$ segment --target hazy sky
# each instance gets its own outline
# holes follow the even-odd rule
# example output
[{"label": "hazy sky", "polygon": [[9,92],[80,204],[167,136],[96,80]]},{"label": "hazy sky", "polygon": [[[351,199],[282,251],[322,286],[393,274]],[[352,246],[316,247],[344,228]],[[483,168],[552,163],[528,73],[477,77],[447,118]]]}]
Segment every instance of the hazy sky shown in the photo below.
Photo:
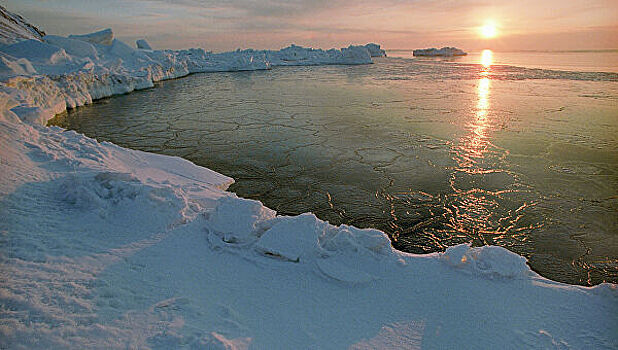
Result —
[{"label": "hazy sky", "polygon": [[[385,0],[379,1],[357,0],[96,0],[10,0],[0,2],[10,11],[17,12],[50,34],[84,33],[111,27],[119,39],[130,41],[144,37],[156,48],[183,48],[200,46],[208,50],[219,51],[240,48],[279,48],[294,42],[299,45],[327,48],[376,42],[389,49],[440,46],[456,46],[470,51],[485,48],[500,50],[543,49],[557,50],[618,48],[618,0]],[[478,28],[488,21],[493,21],[498,28],[498,37],[491,39],[480,38]]]}]

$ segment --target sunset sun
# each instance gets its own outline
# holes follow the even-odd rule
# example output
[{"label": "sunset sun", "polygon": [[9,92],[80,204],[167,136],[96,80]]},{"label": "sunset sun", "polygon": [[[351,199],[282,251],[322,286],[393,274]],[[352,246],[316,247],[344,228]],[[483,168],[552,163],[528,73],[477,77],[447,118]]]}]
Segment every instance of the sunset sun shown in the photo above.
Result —
[{"label": "sunset sun", "polygon": [[488,39],[496,37],[498,33],[495,23],[491,22],[487,22],[481,27],[480,28],[480,33],[482,37]]}]

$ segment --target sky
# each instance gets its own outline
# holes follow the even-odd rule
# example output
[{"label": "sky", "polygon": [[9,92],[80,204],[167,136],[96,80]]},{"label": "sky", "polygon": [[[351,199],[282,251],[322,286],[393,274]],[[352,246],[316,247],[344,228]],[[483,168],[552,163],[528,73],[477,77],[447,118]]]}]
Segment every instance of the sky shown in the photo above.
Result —
[{"label": "sky", "polygon": [[[454,46],[470,51],[488,48],[499,51],[524,50],[555,50],[618,49],[618,0],[383,0],[379,1],[359,0],[10,0],[1,2],[9,11],[17,12],[49,34],[63,35],[85,33],[111,27],[117,38],[129,42],[144,37],[155,48],[181,48],[198,47],[217,52],[240,48],[277,49],[293,43],[304,46],[327,48],[375,42],[388,49],[407,49],[431,47]],[[497,34],[494,38],[483,38],[480,28],[489,22],[495,26]]]}]

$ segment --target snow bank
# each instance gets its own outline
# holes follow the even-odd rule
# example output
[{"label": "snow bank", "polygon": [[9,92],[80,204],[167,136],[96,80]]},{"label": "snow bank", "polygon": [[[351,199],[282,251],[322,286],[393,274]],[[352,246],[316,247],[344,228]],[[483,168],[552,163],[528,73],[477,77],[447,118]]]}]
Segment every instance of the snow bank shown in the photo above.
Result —
[{"label": "snow bank", "polygon": [[447,57],[458,56],[464,56],[468,54],[460,49],[453,47],[444,47],[440,49],[433,48],[425,49],[419,49],[413,50],[413,56],[443,56]]},{"label": "snow bank", "polygon": [[526,259],[510,252],[504,248],[495,246],[488,246],[476,248],[472,248],[466,244],[450,247],[440,257],[445,263],[451,266],[473,274],[485,276],[492,278],[519,278],[531,275],[531,271],[526,264]]},{"label": "snow bank", "polygon": [[199,72],[222,70],[267,69],[273,65],[366,63],[370,60],[368,48],[355,46],[340,50],[314,50],[294,46],[278,51],[245,50],[213,55],[203,50],[137,50],[102,34],[69,38],[47,37],[42,43],[32,39],[16,46],[1,47],[0,118],[0,262],[4,268],[0,286],[0,348],[23,349],[30,348],[283,349],[468,348],[613,348],[618,343],[616,314],[618,293],[615,285],[605,284],[591,289],[548,281],[529,270],[523,258],[499,247],[472,248],[464,245],[449,248],[445,253],[420,256],[395,251],[384,233],[376,230],[331,225],[309,214],[292,217],[280,216],[257,201],[239,198],[225,190],[234,180],[179,158],[130,150],[55,127],[41,126],[52,115],[102,97],[151,86],[154,81]]}]

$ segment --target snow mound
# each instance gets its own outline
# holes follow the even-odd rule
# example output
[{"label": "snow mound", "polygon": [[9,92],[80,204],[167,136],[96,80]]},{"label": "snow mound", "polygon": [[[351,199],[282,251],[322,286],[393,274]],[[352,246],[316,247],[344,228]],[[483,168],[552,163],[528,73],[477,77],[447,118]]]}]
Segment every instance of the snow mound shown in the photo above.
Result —
[{"label": "snow mound", "polygon": [[473,248],[468,244],[462,244],[450,247],[445,252],[440,255],[440,259],[448,265],[473,274],[483,276],[490,278],[522,278],[531,275],[532,272],[527,265],[525,258],[509,251],[504,248],[496,246],[486,246]]},{"label": "snow mound", "polygon": [[0,6],[0,44],[12,44],[25,39],[31,39],[40,40],[45,34],[45,33],[29,23],[21,16],[8,11],[2,6]]},{"label": "snow mound", "polygon": [[143,187],[137,178],[127,173],[102,172],[91,178],[87,178],[72,176],[67,177],[62,183],[59,189],[59,196],[62,201],[72,206],[85,210],[90,210],[103,207],[109,204],[117,204],[121,201],[127,199],[135,199],[142,193]]},{"label": "snow mound", "polygon": [[316,253],[318,246],[318,239],[325,227],[324,223],[319,221],[313,214],[303,214],[296,217],[291,217],[279,218],[277,222],[263,234],[256,244],[256,248],[263,253],[272,256],[295,262],[299,262],[301,256]]},{"label": "snow mound", "polygon": [[144,39],[140,39],[136,41],[136,45],[138,49],[147,50],[152,50],[152,48],[148,42]]},{"label": "snow mound", "polygon": [[103,30],[91,33],[79,35],[70,35],[69,38],[84,41],[94,44],[108,45],[106,46],[112,45],[113,35],[111,28],[108,28]]},{"label": "snow mound", "polygon": [[294,262],[305,262],[338,255],[347,252],[351,252],[355,255],[364,256],[392,256],[393,252],[388,237],[381,231],[370,229],[363,230],[345,225],[337,227],[318,219],[314,214],[306,213],[297,216],[289,217],[278,217],[270,222],[271,227],[261,235],[260,239],[256,242],[255,247],[261,253]]},{"label": "snow mound", "polygon": [[460,49],[453,47],[444,47],[440,49],[433,48],[425,49],[419,49],[413,50],[413,56],[428,56],[432,57],[439,56],[449,57],[456,56],[464,56],[468,54]]},{"label": "snow mound", "polygon": [[209,219],[207,227],[210,231],[227,243],[246,243],[256,241],[265,229],[269,220],[275,218],[276,212],[270,209],[265,207],[258,201],[231,197],[223,197],[218,201],[216,209],[209,215]]}]

